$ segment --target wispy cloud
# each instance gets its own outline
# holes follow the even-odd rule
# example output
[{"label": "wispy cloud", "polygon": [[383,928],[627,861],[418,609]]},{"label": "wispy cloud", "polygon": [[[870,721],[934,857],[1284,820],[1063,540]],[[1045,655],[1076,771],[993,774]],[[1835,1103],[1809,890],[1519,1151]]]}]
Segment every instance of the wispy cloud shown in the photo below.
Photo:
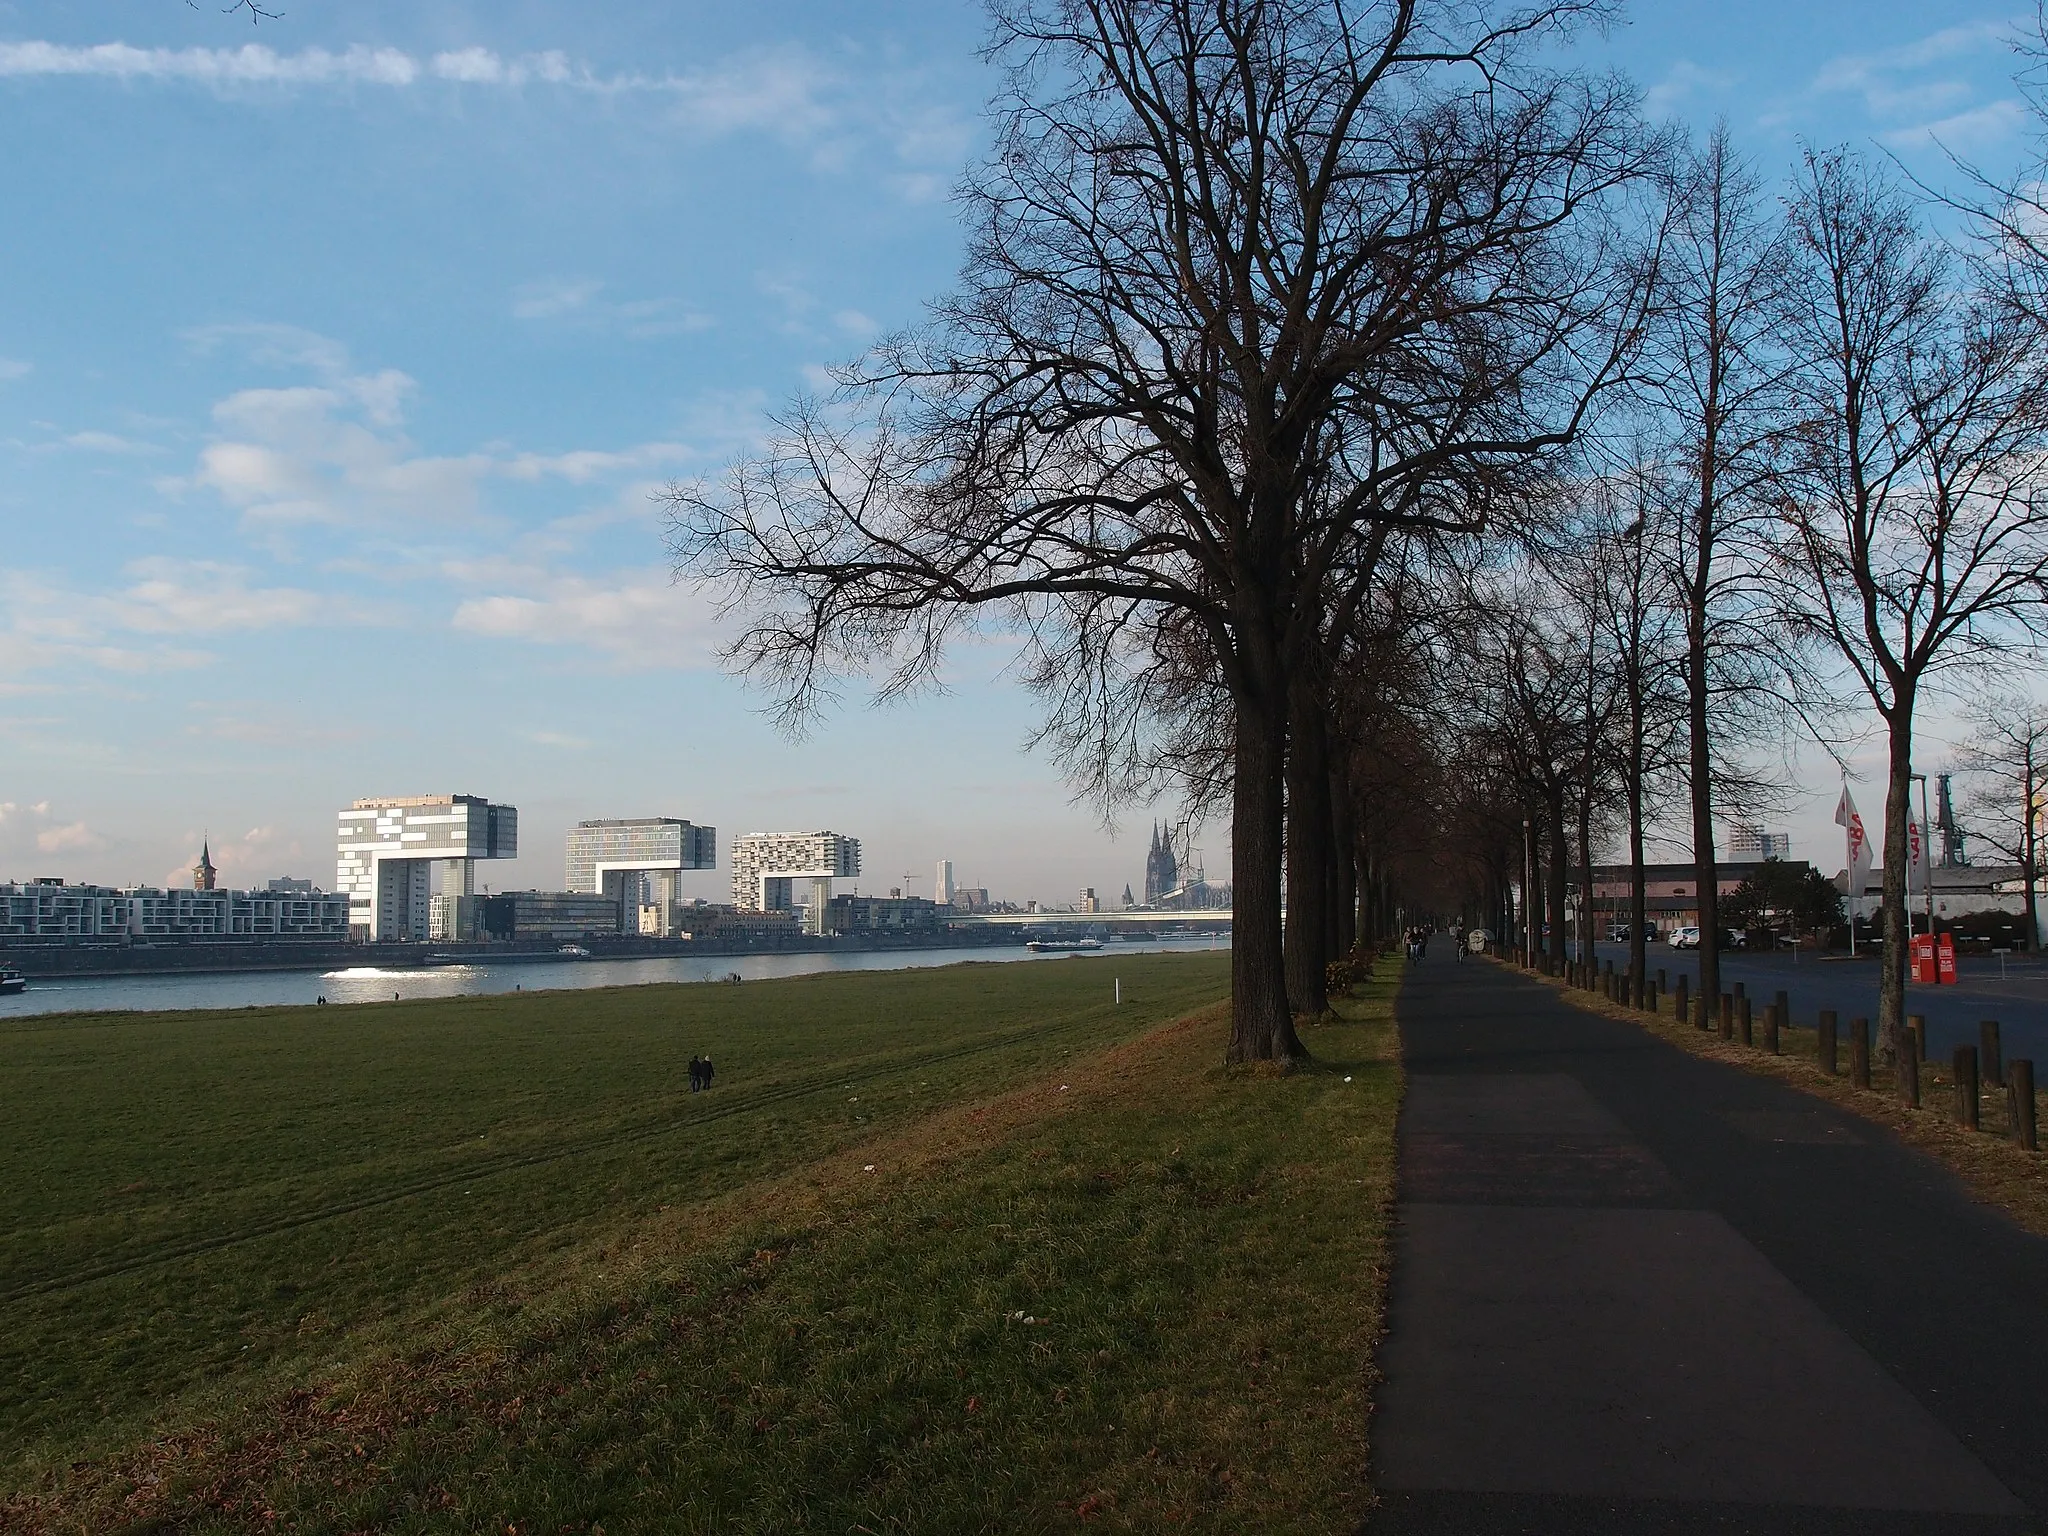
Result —
[{"label": "wispy cloud", "polygon": [[[512,56],[478,46],[429,54],[368,45],[282,53],[260,43],[234,48],[146,48],[118,42],[79,46],[32,40],[0,43],[0,79],[98,79],[194,86],[226,95],[325,88],[481,91],[549,90],[601,97],[637,96],[660,104],[646,119],[707,137],[759,132],[807,147],[821,169],[845,165],[861,143],[879,143],[904,164],[957,163],[972,134],[971,120],[950,104],[933,100],[927,82],[855,56],[833,57],[795,46],[751,49],[693,70],[609,72],[556,50]],[[904,195],[929,196],[929,176],[918,176]]]},{"label": "wispy cloud", "polygon": [[1662,79],[1645,93],[1644,110],[1651,118],[1660,120],[1674,114],[1704,93],[1724,91],[1735,82],[1733,76],[1703,68],[1689,60],[1679,60],[1671,66]]},{"label": "wispy cloud", "polygon": [[597,651],[620,670],[691,670],[713,666],[719,628],[714,604],[702,590],[672,583],[665,572],[654,570],[623,571],[595,577],[563,574],[538,568],[524,571],[502,569],[494,573],[502,589],[462,601],[451,618],[455,629],[480,636]]},{"label": "wispy cloud", "polygon": [[605,285],[600,279],[551,279],[521,286],[513,294],[512,313],[515,319],[531,322],[564,322],[587,329],[613,332],[639,338],[670,336],[709,329],[715,321],[680,299],[663,297],[634,300],[613,300],[602,295]]},{"label": "wispy cloud", "polygon": [[2019,104],[2007,102],[1973,105],[1977,87],[1954,67],[1978,55],[2008,48],[2012,33],[2008,22],[1987,20],[1946,27],[1894,48],[1842,54],[1821,65],[1809,87],[1815,96],[1846,95],[1860,97],[1868,114],[1880,124],[1895,124],[1882,135],[1888,143],[1919,143],[1942,125],[1950,130],[1945,142],[1956,142],[1968,135],[1978,144],[2010,131]]},{"label": "wispy cloud", "polygon": [[33,371],[33,365],[26,361],[0,356],[0,382],[15,380],[25,377]]},{"label": "wispy cloud", "polygon": [[1881,136],[1883,142],[1896,148],[1912,148],[1932,141],[1956,152],[1979,151],[2014,141],[2025,128],[2029,115],[2027,108],[2018,100],[2007,98],[1911,128],[1893,130]]}]

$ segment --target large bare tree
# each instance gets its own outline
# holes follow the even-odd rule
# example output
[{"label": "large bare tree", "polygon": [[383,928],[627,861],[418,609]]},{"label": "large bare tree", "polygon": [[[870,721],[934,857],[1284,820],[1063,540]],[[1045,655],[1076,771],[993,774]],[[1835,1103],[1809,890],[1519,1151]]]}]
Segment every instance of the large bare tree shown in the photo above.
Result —
[{"label": "large bare tree", "polygon": [[1990,689],[1971,701],[1968,714],[1972,727],[1969,737],[1957,747],[1954,760],[1968,787],[1964,808],[1967,835],[2017,864],[2021,874],[2025,905],[2028,949],[2039,952],[2041,937],[2036,897],[2042,874],[2041,822],[2048,813],[2048,707],[2026,692],[2007,689]]},{"label": "large bare tree", "polygon": [[1626,87],[1542,69],[1539,52],[1596,5],[1570,0],[1502,12],[1461,0],[994,0],[995,55],[1008,70],[990,156],[962,188],[970,239],[960,286],[919,330],[890,340],[843,373],[835,400],[797,402],[775,446],[716,486],[674,488],[676,563],[728,583],[748,622],[730,658],[773,685],[792,720],[844,672],[879,673],[886,691],[926,680],[951,634],[977,612],[1007,614],[1044,650],[1179,614],[1201,627],[1232,710],[1233,1060],[1298,1055],[1281,963],[1282,822],[1290,686],[1313,656],[1327,581],[1368,523],[1481,528],[1520,474],[1573,437],[1588,399],[1610,376],[1632,279],[1605,216],[1647,155]]},{"label": "large bare tree", "polygon": [[1927,234],[1914,206],[1870,166],[1846,151],[1809,155],[1790,215],[1797,269],[1785,318],[1785,340],[1794,353],[1798,418],[1782,511],[1783,594],[1788,609],[1839,658],[1886,726],[1888,742],[1880,1031],[1887,1060],[1898,1057],[1907,961],[1907,843],[1916,711],[1944,673],[2023,641],[2041,624],[2048,580],[2048,507],[2041,473],[2048,426],[2039,333],[2022,312],[1971,292],[1950,253]]}]

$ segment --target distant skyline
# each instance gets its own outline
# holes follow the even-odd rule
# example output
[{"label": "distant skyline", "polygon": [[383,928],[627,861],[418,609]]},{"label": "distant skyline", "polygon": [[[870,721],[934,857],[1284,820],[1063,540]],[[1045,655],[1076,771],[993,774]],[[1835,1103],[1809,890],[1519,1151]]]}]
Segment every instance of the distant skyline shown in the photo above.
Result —
[{"label": "distant skyline", "polygon": [[[262,25],[176,0],[0,3],[0,198],[10,213],[0,264],[0,877],[183,884],[205,836],[228,886],[297,874],[333,887],[333,811],[361,796],[466,791],[520,807],[523,852],[492,885],[560,887],[565,829],[583,817],[675,815],[718,828],[721,868],[689,893],[722,900],[730,838],[746,831],[833,829],[863,839],[866,889],[929,893],[935,860],[952,859],[959,884],[1050,904],[1141,885],[1154,806],[1132,808],[1113,842],[1025,742],[1038,718],[995,637],[956,652],[945,692],[875,711],[856,690],[800,743],[776,735],[753,696],[711,663],[718,627],[704,595],[669,585],[655,493],[669,478],[711,472],[755,442],[788,396],[947,288],[960,248],[947,191],[977,147],[987,79],[979,9],[956,3],[567,4],[289,3]],[[2005,11],[1884,4],[1738,4],[1647,6],[1581,52],[1634,74],[1653,108],[1703,128],[1720,116],[1767,175],[1783,174],[1804,141],[1879,147],[1934,180],[1946,173],[1936,142],[2004,170],[2026,145]],[[1823,869],[1839,863],[1834,771],[1804,752],[1805,802],[1765,822]],[[1873,736],[1855,758],[1866,816],[1879,819],[1882,743]],[[1212,880],[1228,877],[1227,832],[1214,825],[1195,836]]]}]

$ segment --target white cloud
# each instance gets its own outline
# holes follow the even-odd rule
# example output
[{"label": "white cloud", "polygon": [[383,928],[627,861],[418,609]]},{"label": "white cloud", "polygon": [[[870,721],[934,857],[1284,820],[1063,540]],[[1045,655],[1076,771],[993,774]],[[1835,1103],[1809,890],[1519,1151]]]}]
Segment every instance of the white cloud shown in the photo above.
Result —
[{"label": "white cloud", "polygon": [[515,292],[512,312],[515,318],[530,320],[551,318],[581,310],[596,296],[603,286],[600,281],[591,279],[568,280],[553,279],[523,286]]},{"label": "white cloud", "polygon": [[98,430],[85,430],[69,434],[41,447],[47,450],[68,449],[84,452],[121,456],[154,454],[161,451],[158,446]]},{"label": "white cloud", "polygon": [[1666,73],[1663,79],[1645,93],[1644,110],[1653,119],[1661,120],[1676,113],[1699,93],[1724,91],[1734,83],[1734,78],[1724,73],[1705,69],[1689,60],[1678,60]]},{"label": "white cloud", "polygon": [[[537,87],[603,97],[632,95],[667,104],[667,111],[644,115],[686,132],[715,136],[755,132],[810,146],[815,166],[825,170],[849,164],[860,141],[880,141],[900,161],[957,164],[973,132],[969,116],[933,99],[930,82],[914,74],[883,69],[848,49],[843,57],[824,57],[798,46],[750,50],[706,66],[678,71],[604,73],[557,50],[510,57],[479,46],[420,56],[390,47],[313,48],[285,54],[258,43],[236,48],[145,48],[118,42],[79,46],[32,40],[0,44],[0,77],[102,79],[194,85],[221,93],[314,88],[379,87],[390,89],[518,90]],[[919,179],[918,196],[930,192]]]},{"label": "white cloud", "polygon": [[40,852],[49,852],[95,849],[103,845],[104,839],[90,829],[85,822],[80,821],[41,830],[36,836],[36,846]]},{"label": "white cloud", "polygon": [[421,74],[418,62],[397,49],[356,46],[338,53],[317,47],[294,54],[280,54],[264,45],[248,45],[235,49],[186,49],[138,48],[120,42],[80,47],[29,41],[0,44],[0,76],[95,76],[122,79],[176,79],[215,85],[276,85],[358,83],[398,86],[411,85]]},{"label": "white cloud", "polygon": [[593,279],[551,279],[521,286],[513,292],[512,315],[523,321],[563,321],[593,329],[615,332],[642,339],[708,330],[715,321],[678,298],[611,300],[601,298],[604,282]]},{"label": "white cloud", "polygon": [[[1970,100],[1974,91],[1969,81],[1953,76],[1918,77],[1931,68],[1989,50],[2005,48],[2011,39],[2011,26],[2003,22],[1982,21],[1941,29],[1904,45],[1872,52],[1841,55],[1825,63],[1812,79],[1815,94],[1860,94],[1867,111],[1875,118],[1926,117],[1933,114],[1974,115],[1954,112]],[[1908,135],[1917,138],[1923,130],[1915,129]]]},{"label": "white cloud", "polygon": [[591,577],[536,571],[499,571],[516,590],[483,594],[460,602],[451,620],[454,628],[471,634],[548,645],[571,645],[604,653],[617,667],[630,670],[698,669],[714,665],[718,628],[714,604],[700,588],[672,584],[665,573],[641,570]]},{"label": "white cloud", "polygon": [[26,361],[0,356],[0,381],[10,381],[23,378],[33,371],[33,365]]},{"label": "white cloud", "polygon": [[2020,101],[2004,99],[1913,128],[1893,131],[1882,136],[1883,142],[1897,148],[1915,147],[1931,140],[1957,152],[1978,151],[2010,142],[2020,135],[2028,123],[2029,112]]}]

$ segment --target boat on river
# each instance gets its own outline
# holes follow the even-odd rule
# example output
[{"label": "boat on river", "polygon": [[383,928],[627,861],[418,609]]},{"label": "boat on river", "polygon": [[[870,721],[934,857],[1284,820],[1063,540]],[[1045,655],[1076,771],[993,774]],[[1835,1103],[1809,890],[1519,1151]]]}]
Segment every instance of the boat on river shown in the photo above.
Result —
[{"label": "boat on river", "polygon": [[18,994],[27,990],[28,983],[25,975],[20,971],[8,968],[0,968],[0,995]]},{"label": "boat on river", "polygon": [[1073,953],[1099,951],[1104,947],[1101,941],[1093,938],[1083,938],[1074,940],[1034,939],[1027,942],[1024,948],[1035,953]]}]

